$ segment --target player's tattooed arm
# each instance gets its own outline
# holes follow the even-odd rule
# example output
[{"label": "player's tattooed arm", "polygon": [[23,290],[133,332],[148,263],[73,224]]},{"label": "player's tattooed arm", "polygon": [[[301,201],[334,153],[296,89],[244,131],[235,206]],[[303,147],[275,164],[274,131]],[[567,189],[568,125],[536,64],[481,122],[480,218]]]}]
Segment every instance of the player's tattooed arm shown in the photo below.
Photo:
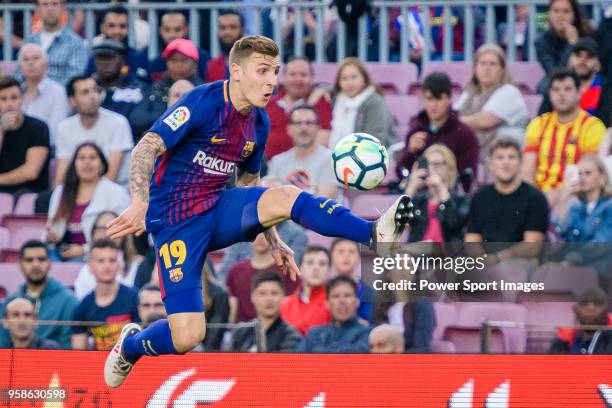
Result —
[{"label": "player's tattooed arm", "polygon": [[149,196],[149,186],[154,167],[155,159],[166,151],[166,147],[161,137],[157,134],[152,132],[147,132],[133,150],[131,164],[131,191],[133,196],[144,202],[148,202]]}]

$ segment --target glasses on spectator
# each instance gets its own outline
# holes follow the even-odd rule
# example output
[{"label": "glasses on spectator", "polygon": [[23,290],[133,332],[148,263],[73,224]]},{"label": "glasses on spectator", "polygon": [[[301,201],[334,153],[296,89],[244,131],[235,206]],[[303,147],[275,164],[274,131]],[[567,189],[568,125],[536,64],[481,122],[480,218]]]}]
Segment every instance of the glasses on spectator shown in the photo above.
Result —
[{"label": "glasses on spectator", "polygon": [[48,257],[44,256],[40,256],[38,257],[23,257],[22,260],[24,262],[32,262],[36,260],[39,262],[44,262],[48,261]]},{"label": "glasses on spectator", "polygon": [[318,122],[316,121],[292,121],[290,122],[292,125],[299,126],[314,126],[318,125]]},{"label": "glasses on spectator", "polygon": [[158,308],[163,307],[163,303],[161,302],[157,302],[153,303],[142,303],[139,305],[143,308]]}]

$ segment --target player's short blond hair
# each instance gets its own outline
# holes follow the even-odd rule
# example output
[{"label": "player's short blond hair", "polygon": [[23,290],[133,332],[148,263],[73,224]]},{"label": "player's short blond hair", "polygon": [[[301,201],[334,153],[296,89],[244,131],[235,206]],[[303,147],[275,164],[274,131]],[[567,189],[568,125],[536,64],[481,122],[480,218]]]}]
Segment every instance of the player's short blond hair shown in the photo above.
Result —
[{"label": "player's short blond hair", "polygon": [[229,61],[230,65],[234,63],[239,65],[253,53],[258,53],[276,58],[279,54],[279,49],[277,44],[271,39],[265,36],[253,35],[243,37],[234,43],[229,55]]}]

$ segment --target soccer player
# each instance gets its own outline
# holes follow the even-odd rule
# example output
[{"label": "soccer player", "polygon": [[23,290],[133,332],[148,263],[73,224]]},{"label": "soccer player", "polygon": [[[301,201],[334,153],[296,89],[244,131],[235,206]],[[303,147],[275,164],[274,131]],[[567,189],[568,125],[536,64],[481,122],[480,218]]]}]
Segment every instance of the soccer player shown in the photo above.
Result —
[{"label": "soccer player", "polygon": [[[280,240],[273,226],[289,219],[322,235],[341,237],[382,249],[382,242],[397,244],[404,226],[412,215],[410,199],[403,195],[374,223],[351,215],[348,209],[325,197],[316,197],[293,186],[284,186],[268,189],[258,186],[263,154],[270,125],[264,108],[272,96],[280,66],[279,49],[271,39],[260,36],[248,36],[236,41],[230,53],[230,79],[200,86],[185,95],[158,120],[133,150],[131,170],[132,205],[110,223],[108,233],[114,239],[133,233],[142,234],[146,230],[152,234],[159,263],[160,285],[168,318],[156,321],[144,330],[134,323],[125,326],[117,343],[108,356],[105,367],[105,381],[112,388],[123,383],[136,361],[144,355],[183,354],[197,346],[205,337],[205,318],[201,287],[201,272],[207,252],[226,247],[237,242],[253,240],[262,231],[271,245],[276,263],[295,279],[299,272],[291,249]],[[234,174],[237,166],[242,172],[235,188],[226,189],[225,185]]]}]

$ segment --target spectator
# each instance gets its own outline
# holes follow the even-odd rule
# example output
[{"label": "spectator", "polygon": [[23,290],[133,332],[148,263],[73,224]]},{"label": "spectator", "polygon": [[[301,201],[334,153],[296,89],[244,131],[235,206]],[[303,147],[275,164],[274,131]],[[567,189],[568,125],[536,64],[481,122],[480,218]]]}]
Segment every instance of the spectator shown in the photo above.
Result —
[{"label": "spectator", "polygon": [[[71,292],[57,280],[49,275],[50,265],[47,247],[41,241],[28,241],[21,246],[19,257],[20,261],[19,265],[26,281],[16,292],[8,296],[4,304],[6,305],[16,298],[25,298],[34,303],[37,316],[40,320],[71,321],[78,302]],[[64,348],[69,348],[71,328],[67,326],[55,325],[36,325],[35,336],[40,339],[54,341]],[[5,330],[0,329],[0,347],[6,347],[10,337]],[[0,310],[0,317],[4,314]]]},{"label": "spectator", "polygon": [[[403,169],[411,170],[418,157],[430,146],[434,144],[442,144],[447,146],[456,157],[459,174],[476,174],[479,154],[479,145],[477,137],[472,129],[460,121],[457,112],[451,108],[452,85],[448,76],[443,73],[435,72],[424,78],[423,85],[422,103],[425,109],[412,119],[410,129],[406,137],[405,149],[400,152],[397,159],[397,174],[401,178]],[[465,181],[463,185],[464,191],[470,192],[470,177],[464,177]]]},{"label": "spectator", "polygon": [[[129,17],[127,9],[123,6],[115,5],[104,10],[102,16],[100,26],[101,38],[94,39],[94,48],[97,44],[97,41],[102,41],[109,39],[121,43],[125,46],[124,64],[121,70],[122,74],[126,74],[146,82],[150,80],[148,73],[148,61],[145,54],[128,45],[129,23]],[[89,59],[85,73],[91,75],[96,71],[94,59],[92,55]]]},{"label": "spectator", "polygon": [[120,114],[127,118],[134,106],[142,101],[145,84],[134,76],[128,73],[123,72],[127,48],[123,43],[110,39],[104,39],[95,45],[92,49],[95,68],[93,77],[104,92],[104,97],[101,107]]},{"label": "spectator", "polygon": [[[282,223],[276,226],[277,231],[280,237],[295,253],[295,259],[297,264],[301,263],[304,250],[308,243],[308,238],[304,229],[299,225],[290,220]],[[218,272],[218,279],[223,282],[227,282],[227,274],[230,268],[239,261],[252,258],[252,244],[249,242],[241,242],[233,245],[225,250],[222,264]],[[262,185],[269,188],[277,187],[283,184],[279,180],[267,177],[262,180]]]},{"label": "spectator", "polygon": [[[559,328],[557,331],[557,336],[553,341],[550,350],[551,353],[560,354],[612,354],[612,331],[575,328]],[[576,318],[580,326],[593,325],[612,327],[612,314],[608,314],[608,300],[605,292],[600,287],[594,287],[586,290],[578,297],[577,302],[574,306],[574,311]]]},{"label": "spectator", "polygon": [[372,82],[365,66],[359,59],[351,57],[344,60],[340,65],[338,69],[334,87],[334,102],[332,126],[329,145],[332,149],[342,137],[355,132],[362,132],[370,134],[378,138],[384,146],[389,146],[395,142],[396,135],[394,130],[393,117],[383,97],[381,89]]},{"label": "spectator", "polygon": [[244,23],[242,15],[238,12],[233,10],[225,10],[220,13],[218,19],[218,39],[221,50],[221,54],[217,57],[210,60],[208,64],[205,78],[206,82],[229,79],[229,66],[228,64],[230,51],[236,41],[244,35]]},{"label": "spectator", "polygon": [[381,354],[400,354],[404,352],[405,347],[403,334],[388,324],[381,324],[370,331],[369,337],[370,353]]},{"label": "spectator", "polygon": [[[556,69],[565,66],[573,45],[582,37],[592,35],[592,28],[583,13],[577,0],[549,0],[548,17],[550,28],[538,36],[535,41],[536,57],[548,76]],[[547,84],[543,81],[540,89],[545,89]]]},{"label": "spectator", "polygon": [[56,246],[57,250],[53,255],[58,260],[82,259],[86,253],[85,243],[91,242],[91,233],[96,217],[102,212],[111,210],[119,214],[129,206],[130,200],[129,195],[124,188],[104,177],[108,170],[108,164],[101,150],[95,143],[87,142],[78,146],[67,170],[64,182],[53,190],[50,203],[47,227],[47,241]]},{"label": "spectator", "polygon": [[[206,324],[217,323],[228,323],[230,311],[229,298],[227,291],[215,280],[212,263],[208,259],[204,266],[203,296],[206,313]],[[222,341],[226,330],[219,328],[207,328],[206,332],[206,336],[203,342],[205,350],[210,351],[217,351],[221,350]]]},{"label": "spectator", "polygon": [[239,262],[229,269],[227,279],[227,285],[230,298],[230,323],[249,321],[256,317],[256,312],[250,296],[250,288],[243,282],[249,282],[258,271],[267,270],[271,270],[283,278],[285,293],[292,293],[300,285],[299,281],[292,281],[288,275],[284,274],[276,264],[272,256],[271,248],[263,233],[256,236],[252,244],[253,255],[251,259]]},{"label": "spectator", "polygon": [[[612,92],[606,79],[600,74],[601,65],[598,53],[598,47],[596,42],[591,38],[582,38],[572,46],[570,55],[567,64],[567,68],[575,72],[580,79],[580,108],[592,115],[600,119],[606,126],[610,125],[612,117]],[[545,95],[544,99],[538,113],[542,114],[553,110],[549,96]]]},{"label": "spectator", "polygon": [[0,192],[19,194],[26,192],[38,192],[48,188],[49,131],[47,125],[40,120],[23,114],[21,109],[23,100],[19,83],[13,77],[2,77],[0,81],[0,136],[2,140],[0,151]]},{"label": "spectator", "polygon": [[[132,235],[114,241],[121,250],[120,263],[120,273],[118,273],[116,278],[118,282],[128,287],[134,287],[137,271],[143,259],[144,258],[137,253]],[[90,234],[87,238],[87,244],[83,245],[87,248],[89,243],[98,240],[107,238],[107,224],[118,216],[117,212],[106,210],[97,214],[93,223]],[[74,283],[74,291],[77,298],[81,300],[95,288],[96,282],[95,277],[90,269],[88,264],[85,264],[77,276]]]},{"label": "spectator", "polygon": [[133,128],[136,142],[166,110],[168,106],[168,97],[171,86],[176,82],[180,80],[187,80],[195,86],[201,85],[202,81],[197,72],[198,52],[196,47],[191,41],[184,39],[177,39],[168,44],[162,55],[168,62],[168,68],[167,72],[163,73],[151,87],[145,95],[141,103],[134,108],[130,116],[130,122]]},{"label": "spectator", "polygon": [[85,142],[95,142],[100,148],[108,160],[107,178],[120,184],[127,185],[129,178],[129,156],[125,153],[133,148],[133,140],[129,123],[124,116],[100,107],[100,92],[94,79],[86,76],[79,76],[71,79],[67,87],[67,93],[71,104],[77,113],[59,123],[56,150],[57,165],[54,185],[58,186],[62,183],[71,158],[79,145]]},{"label": "spectator", "polygon": [[168,97],[167,106],[168,108],[175,104],[184,94],[189,92],[194,88],[193,84],[187,80],[178,80],[171,86],[168,92]]},{"label": "spectator", "polygon": [[338,276],[346,276],[351,278],[356,284],[356,291],[359,302],[357,312],[358,316],[367,321],[370,321],[372,310],[372,302],[373,294],[371,288],[365,284],[359,275],[359,269],[361,261],[358,243],[346,239],[338,238],[331,243],[331,261],[333,269]]},{"label": "spectator", "polygon": [[602,67],[601,71],[607,80],[612,80],[612,43],[608,40],[612,34],[612,4],[608,4],[604,13],[604,17],[600,23],[595,36],[601,50],[601,57]]},{"label": "spectator", "polygon": [[[595,242],[599,243],[612,242],[612,187],[610,183],[610,179],[603,161],[595,155],[587,155],[582,157],[578,163],[578,182],[570,184],[566,189],[568,194],[575,195],[579,200],[571,205],[566,215],[559,213],[558,230],[562,238],[568,243],[580,243]],[[608,253],[609,248],[600,248]]]},{"label": "spectator", "polygon": [[335,198],[338,192],[338,184],[331,163],[331,151],[317,142],[317,134],[319,130],[319,118],[316,108],[310,105],[296,105],[289,114],[288,134],[292,137],[294,147],[285,152],[275,155],[268,164],[268,175],[282,180],[287,184],[292,184],[312,194],[328,197]]},{"label": "spectator", "polygon": [[303,57],[294,57],[288,61],[284,69],[283,84],[282,91],[272,97],[266,109],[270,118],[271,126],[265,153],[266,160],[270,160],[273,156],[286,151],[293,147],[293,142],[288,132],[288,127],[290,119],[289,114],[294,107],[304,104],[315,105],[319,119],[319,129],[317,135],[317,141],[324,145],[328,145],[329,131],[331,129],[332,107],[328,100],[329,96],[322,90],[314,87],[314,69],[312,63]]},{"label": "spectator", "polygon": [[89,266],[93,272],[96,279],[96,288],[80,302],[75,312],[74,319],[78,321],[93,322],[105,322],[105,324],[88,327],[79,326],[73,327],[72,342],[72,348],[76,350],[84,350],[89,348],[89,334],[93,337],[93,350],[110,350],[117,340],[123,327],[126,323],[138,321],[138,295],[132,290],[116,281],[116,276],[119,271],[119,248],[112,240],[106,239],[93,242],[88,259]]},{"label": "spectator", "polygon": [[332,323],[315,327],[309,330],[306,336],[298,346],[296,351],[310,353],[367,353],[370,349],[368,342],[368,338],[371,328],[367,325],[362,324],[357,317],[357,309],[359,302],[357,295],[357,287],[352,278],[345,276],[337,276],[329,281],[326,285],[326,290],[328,305],[332,315]]},{"label": "spectator", "polygon": [[[490,146],[490,169],[495,177],[494,184],[485,186],[478,190],[472,198],[465,243],[497,243],[484,249],[490,254],[486,259],[489,264],[496,264],[507,259],[536,257],[539,253],[540,248],[537,244],[543,242],[548,226],[549,211],[545,196],[539,190],[521,180],[520,171],[522,160],[521,148],[514,139],[499,139]],[[465,248],[469,250],[481,249],[472,244]],[[521,245],[521,243],[532,243],[528,245]]]},{"label": "spectator", "polygon": [[35,334],[35,328],[36,316],[35,305],[29,300],[24,298],[18,297],[7,303],[6,310],[6,321],[3,327],[9,332],[10,338],[10,344],[7,348],[24,349],[57,349],[61,348],[59,344],[53,340],[39,338]]},{"label": "spectator", "polygon": [[18,56],[20,69],[24,79],[22,86],[23,92],[23,103],[22,110],[25,114],[41,120],[47,124],[50,132],[50,140],[52,146],[54,144],[58,123],[69,115],[71,110],[68,103],[65,88],[60,84],[46,76],[48,67],[47,57],[43,51],[41,46],[37,44],[26,44],[20,50]]},{"label": "spectator", "polygon": [[468,197],[456,191],[457,173],[457,162],[451,150],[442,144],[433,144],[425,150],[419,163],[414,166],[405,193],[412,198],[415,207],[414,216],[410,223],[409,242],[428,241],[440,244],[451,242],[463,242],[463,231],[466,224],[470,206]]},{"label": "spectator", "polygon": [[27,38],[25,42],[39,44],[48,57],[49,68],[47,74],[49,78],[63,85],[67,84],[70,78],[82,74],[87,62],[87,51],[81,38],[67,27],[62,27],[61,16],[66,12],[65,5],[65,0],[59,0],[55,1],[47,0],[37,0],[36,12],[40,17],[42,21],[42,31],[34,34]]},{"label": "spectator", "polygon": [[[395,330],[402,334],[404,347],[403,351],[419,353],[426,353],[431,352],[431,344],[434,331],[436,327],[436,317],[432,303],[424,298],[414,298],[408,290],[394,290],[389,293],[377,291],[372,321],[376,324],[387,323]],[[383,276],[384,283],[393,283],[397,284],[401,282],[418,281],[419,271],[393,269],[387,272]]]},{"label": "spectator", "polygon": [[[475,56],[472,75],[459,99],[452,106],[459,111],[459,119],[473,129],[477,134],[480,145],[480,163],[486,165],[486,155],[492,142],[498,137],[511,137],[522,143],[524,130],[528,120],[528,113],[526,104],[518,88],[513,85],[508,71],[505,54],[501,48],[494,44],[485,44],[478,49]],[[481,178],[487,179],[486,174],[481,174]]]},{"label": "spectator", "polygon": [[565,171],[568,165],[574,165],[582,155],[597,153],[605,133],[605,127],[601,121],[580,108],[580,80],[574,71],[562,70],[551,74],[549,95],[554,111],[537,117],[529,123],[526,133],[525,160],[523,166],[523,174],[525,180],[535,185],[547,194],[552,206],[556,205],[558,192],[553,190],[558,189],[563,181]]},{"label": "spectator", "polygon": [[[189,35],[189,27],[185,15],[179,11],[168,11],[162,15],[160,28],[159,30],[164,51],[170,43],[178,39],[188,39]],[[167,57],[163,53],[150,62],[149,70],[152,80],[156,81],[163,76],[167,69]],[[196,74],[200,78],[206,78],[208,61],[210,60],[209,54],[204,50],[195,48],[198,56],[195,60],[197,64]]]},{"label": "spectator", "polygon": [[[292,351],[302,338],[299,332],[287,324],[280,315],[280,309],[284,294],[283,289],[283,281],[277,273],[265,270],[257,273],[251,280],[251,299],[255,307],[256,318],[265,334],[265,343],[262,348],[267,352],[287,352]],[[233,330],[231,351],[253,352],[258,351],[255,330],[251,327],[244,327]]]},{"label": "spectator", "polygon": [[329,252],[326,248],[319,246],[310,246],[306,248],[300,268],[302,282],[301,287],[283,301],[280,312],[282,317],[285,321],[305,335],[309,329],[317,325],[326,324],[331,322],[331,314],[327,305],[325,291],[325,282],[327,281],[331,264],[331,256]]},{"label": "spectator", "polygon": [[139,319],[144,325],[148,325],[158,320],[166,317],[166,311],[162,299],[160,287],[150,284],[148,284],[141,288],[138,294],[138,313]]}]

